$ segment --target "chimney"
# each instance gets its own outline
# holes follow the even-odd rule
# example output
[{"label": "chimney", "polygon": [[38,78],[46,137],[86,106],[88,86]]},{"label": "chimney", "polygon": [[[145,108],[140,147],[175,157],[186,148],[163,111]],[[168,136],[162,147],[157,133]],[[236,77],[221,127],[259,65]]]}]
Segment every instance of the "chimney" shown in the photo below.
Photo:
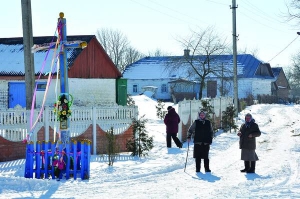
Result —
[{"label": "chimney", "polygon": [[184,49],[184,57],[189,57],[190,50],[188,49]]}]

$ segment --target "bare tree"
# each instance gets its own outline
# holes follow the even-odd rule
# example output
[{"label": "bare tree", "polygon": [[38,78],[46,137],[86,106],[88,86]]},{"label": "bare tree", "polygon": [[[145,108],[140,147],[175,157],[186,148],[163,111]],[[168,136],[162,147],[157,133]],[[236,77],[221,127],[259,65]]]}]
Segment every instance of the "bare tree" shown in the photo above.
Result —
[{"label": "bare tree", "polygon": [[125,53],[121,67],[121,71],[124,71],[125,70],[127,66],[144,57],[144,55],[140,53],[140,52],[135,49],[131,47],[128,47]]},{"label": "bare tree", "polygon": [[108,29],[103,28],[97,31],[97,37],[99,41],[111,59],[118,69],[122,72],[125,70],[126,66],[136,61],[142,57],[144,56],[132,47],[131,48],[130,43],[125,35],[119,31],[118,30]]},{"label": "bare tree", "polygon": [[170,53],[164,52],[160,49],[156,49],[154,52],[148,52],[148,56],[153,57],[166,56],[170,55]]},{"label": "bare tree", "polygon": [[293,96],[294,97],[300,97],[300,53],[296,53],[298,54],[294,56],[292,60],[293,60],[293,65],[287,73],[287,78],[291,87],[291,93]]},{"label": "bare tree", "polygon": [[222,63],[221,66],[221,72],[222,70],[220,78],[221,79],[221,83],[218,88],[219,90],[219,92],[221,96],[225,96],[229,94],[230,90],[232,90],[233,79],[232,76],[228,76],[228,74],[224,74],[227,70],[224,65],[224,63]]},{"label": "bare tree", "polygon": [[[240,49],[238,50],[238,54],[249,54],[256,58],[260,57],[258,56],[259,54],[259,49],[258,48],[248,49],[246,46],[244,49]],[[232,50],[231,51],[232,53]]]},{"label": "bare tree", "polygon": [[298,25],[300,22],[300,0],[289,0],[286,4],[287,10],[287,14],[284,15],[284,17],[288,20],[286,21],[298,20]]},{"label": "bare tree", "polygon": [[167,71],[168,70],[173,73],[177,72],[179,75],[183,70],[186,78],[192,80],[197,80],[200,82],[199,95],[199,99],[201,99],[203,90],[206,85],[206,79],[210,76],[220,77],[226,72],[228,76],[228,71],[224,71],[224,68],[220,67],[222,63],[218,63],[217,59],[219,55],[223,55],[227,48],[226,39],[223,39],[218,35],[213,27],[209,27],[204,30],[198,31],[200,32],[192,31],[192,35],[187,39],[180,39],[179,41],[185,49],[185,55],[182,57],[174,57],[167,67]]}]

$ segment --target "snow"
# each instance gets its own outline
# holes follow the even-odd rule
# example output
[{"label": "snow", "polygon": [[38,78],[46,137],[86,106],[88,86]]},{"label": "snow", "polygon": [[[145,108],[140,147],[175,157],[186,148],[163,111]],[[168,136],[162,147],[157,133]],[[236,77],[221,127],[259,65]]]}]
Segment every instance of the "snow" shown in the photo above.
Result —
[{"label": "snow", "polygon": [[[259,104],[248,107],[239,114],[238,124],[241,125],[245,114],[249,112],[253,115],[262,132],[261,137],[257,138],[257,153],[259,157],[255,174],[246,174],[238,171],[243,168],[243,163],[240,159],[240,151],[236,134],[227,132],[219,132],[213,141],[210,152],[210,161],[211,173],[204,173],[203,168],[203,163],[199,174],[195,173],[194,159],[192,157],[193,144],[184,143],[183,149],[176,148],[175,143],[172,143],[173,148],[167,150],[165,140],[165,127],[162,121],[156,117],[156,101],[144,95],[132,96],[138,106],[140,116],[145,115],[147,121],[147,130],[151,136],[154,136],[154,147],[146,158],[128,158],[128,160],[116,161],[111,168],[97,156],[92,156],[91,167],[91,175],[89,180],[73,179],[59,181],[44,179],[30,179],[24,178],[24,159],[0,163],[0,198],[134,198],[223,198],[300,198],[300,135],[300,125],[299,121],[300,105],[275,105]],[[178,106],[171,103],[165,103],[165,108],[171,104],[177,111]],[[186,158],[187,156],[187,165],[184,173]]]}]

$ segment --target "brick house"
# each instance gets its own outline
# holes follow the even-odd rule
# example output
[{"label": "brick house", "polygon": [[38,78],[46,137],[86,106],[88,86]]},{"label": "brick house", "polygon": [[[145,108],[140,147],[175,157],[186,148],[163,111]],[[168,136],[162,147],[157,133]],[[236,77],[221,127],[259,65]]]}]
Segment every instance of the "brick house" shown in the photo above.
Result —
[{"label": "brick house", "polygon": [[283,69],[282,67],[276,67],[272,68],[273,73],[275,77],[276,81],[273,82],[273,87],[272,94],[276,96],[282,102],[287,102],[289,97],[289,92],[291,89],[290,87],[287,79]]}]

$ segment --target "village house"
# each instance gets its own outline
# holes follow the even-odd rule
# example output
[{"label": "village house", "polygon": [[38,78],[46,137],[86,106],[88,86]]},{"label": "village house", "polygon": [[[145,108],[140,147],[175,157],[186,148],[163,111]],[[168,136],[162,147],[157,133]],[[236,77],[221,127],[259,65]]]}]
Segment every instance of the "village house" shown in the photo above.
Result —
[{"label": "village house", "polygon": [[[156,91],[153,96],[157,99],[166,100],[180,101],[184,98],[189,99],[199,99],[199,90],[200,86],[199,79],[196,75],[186,75],[191,73],[191,67],[187,67],[188,63],[181,62],[176,71],[169,65],[176,60],[184,60],[186,56],[163,56],[161,57],[145,57],[130,65],[126,69],[123,73],[123,78],[127,79],[127,91],[129,95],[137,95],[143,92],[145,87],[157,87]],[[264,63],[253,56],[249,54],[239,54],[237,57],[238,93],[238,98],[245,98],[250,95],[256,96],[261,95],[274,95],[274,93],[280,94],[280,98],[287,98],[289,88],[283,70],[279,73],[275,75],[269,63]],[[210,64],[214,67],[218,68],[219,71],[223,71],[222,75],[209,74],[206,78],[202,97],[207,97],[212,98],[222,96],[233,96],[234,89],[233,84],[233,55],[213,55],[211,57]],[[195,56],[194,58],[199,60],[204,59],[204,56]],[[277,75],[280,75],[280,81],[278,81]]]},{"label": "village house", "polygon": [[276,81],[274,82],[273,83],[272,91],[272,95],[276,96],[280,101],[278,102],[284,103],[288,101],[289,92],[291,89],[290,87],[287,79],[283,69],[282,67],[274,67],[273,66],[272,71],[275,77]]},{"label": "village house", "polygon": [[[118,70],[94,35],[67,36],[67,42],[78,41],[86,41],[87,47],[83,49],[77,48],[67,48],[67,64],[68,72],[69,92],[73,97],[72,114],[70,117],[70,126],[69,130],[71,139],[80,140],[87,139],[91,141],[91,150],[92,154],[101,154],[106,153],[107,149],[106,144],[106,132],[113,128],[120,151],[126,151],[126,143],[133,135],[132,126],[132,119],[137,117],[137,107],[131,107],[125,106],[127,101],[127,85],[126,80],[121,78],[122,74]],[[23,37],[17,38],[0,38],[0,149],[1,153],[0,158],[0,162],[24,158],[26,145],[22,142],[28,134],[32,135],[30,140],[35,142],[50,141],[57,141],[58,138],[56,125],[57,125],[55,113],[53,107],[58,98],[55,92],[56,86],[60,80],[56,78],[57,72],[55,68],[58,61],[53,49],[34,52],[34,57],[35,75],[37,88],[36,93],[36,108],[31,116],[27,117],[28,111],[24,108],[26,104],[24,54],[23,49]],[[33,37],[33,43],[37,45],[41,45],[56,41],[56,37],[49,36]],[[42,111],[41,106],[44,96],[48,79],[51,81],[45,103],[45,109]],[[57,94],[60,95],[60,86],[58,86]],[[40,119],[37,117],[40,112],[43,112]],[[52,70],[54,76],[48,77]],[[30,123],[31,119],[36,124],[35,126]],[[31,128],[31,132],[28,131],[29,123]],[[41,78],[38,77],[41,72]]]},{"label": "village house", "polygon": [[[67,62],[69,82],[69,93],[74,97],[74,105],[82,106],[83,105],[110,105],[117,104],[126,105],[126,81],[121,79],[122,75],[107,54],[94,35],[78,35],[76,36],[68,36],[66,41],[83,41],[87,42],[87,47],[83,49],[75,48],[71,48],[67,49]],[[0,108],[4,109],[8,108],[12,108],[18,105],[25,107],[25,74],[23,44],[23,37],[16,38],[0,38]],[[34,53],[34,65],[37,82],[36,103],[38,107],[41,104],[44,96],[48,75],[51,71],[54,71],[46,101],[46,106],[52,106],[56,99],[55,91],[56,81],[56,66],[57,60],[55,56],[53,58],[54,49],[38,51]],[[33,37],[34,44],[38,45],[57,41],[55,37],[47,36],[41,37]],[[39,73],[42,73],[42,77],[38,79]],[[58,93],[60,92],[58,86]],[[52,60],[54,63],[52,66]]]}]

